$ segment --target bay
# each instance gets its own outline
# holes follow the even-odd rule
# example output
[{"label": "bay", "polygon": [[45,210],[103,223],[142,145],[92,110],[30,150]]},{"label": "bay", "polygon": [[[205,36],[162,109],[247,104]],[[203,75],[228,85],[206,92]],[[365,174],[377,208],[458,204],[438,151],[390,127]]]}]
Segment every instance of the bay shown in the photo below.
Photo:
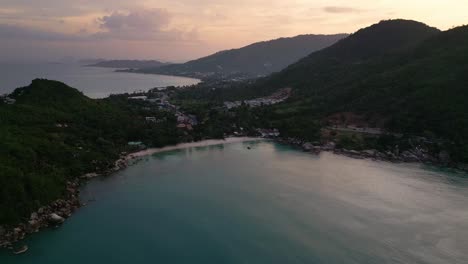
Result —
[{"label": "bay", "polygon": [[196,147],[157,153],[110,177],[92,181],[82,189],[82,201],[90,201],[58,229],[45,231],[34,235],[24,242],[31,248],[25,255],[16,256],[0,251],[0,263],[22,264],[89,263],[333,263],[468,263],[468,179],[466,175],[413,164],[397,164],[353,159],[328,153],[317,156],[298,151],[290,147],[267,141],[256,141]]},{"label": "bay", "polygon": [[42,78],[60,81],[83,92],[87,96],[93,98],[102,98],[114,94],[130,93],[138,91],[146,91],[152,88],[160,87],[193,85],[200,81],[196,79],[162,75],[144,74],[117,72],[113,69],[109,68],[85,67],[76,63],[0,63],[0,94],[11,93],[15,88],[22,87],[29,85],[33,79]]}]

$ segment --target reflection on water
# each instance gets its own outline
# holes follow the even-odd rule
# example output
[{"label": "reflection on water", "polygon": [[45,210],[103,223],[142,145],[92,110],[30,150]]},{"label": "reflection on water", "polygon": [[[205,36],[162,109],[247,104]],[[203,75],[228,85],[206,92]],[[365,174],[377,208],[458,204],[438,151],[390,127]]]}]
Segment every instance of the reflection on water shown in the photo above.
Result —
[{"label": "reflection on water", "polygon": [[232,144],[189,148],[156,154],[112,177],[92,182],[83,191],[83,198],[94,197],[97,201],[83,208],[59,230],[41,233],[29,240],[30,250],[27,255],[16,257],[0,255],[0,263],[64,263],[85,263],[92,259],[97,263],[328,263],[468,263],[468,180],[466,175],[446,172],[413,164],[395,164],[352,159],[327,153],[318,156],[300,152],[289,147],[269,142],[245,142]]}]

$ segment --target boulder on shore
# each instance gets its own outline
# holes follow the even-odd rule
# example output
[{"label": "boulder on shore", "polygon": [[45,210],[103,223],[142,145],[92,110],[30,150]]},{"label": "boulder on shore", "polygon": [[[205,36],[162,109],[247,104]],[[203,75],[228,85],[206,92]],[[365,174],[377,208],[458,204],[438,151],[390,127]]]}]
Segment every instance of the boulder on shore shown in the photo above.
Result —
[{"label": "boulder on shore", "polygon": [[302,146],[303,150],[306,151],[311,151],[314,147],[314,145],[312,143],[308,142],[306,144],[305,142]]},{"label": "boulder on shore", "polygon": [[30,219],[33,220],[37,220],[38,218],[39,217],[37,212],[32,212],[34,213],[31,213]]},{"label": "boulder on shore", "polygon": [[88,173],[86,174],[81,176],[80,178],[83,179],[90,179],[95,178],[99,176],[99,174],[95,173]]},{"label": "boulder on shore", "polygon": [[50,222],[57,224],[60,224],[64,222],[65,220],[64,218],[60,216],[55,213],[53,213],[49,215],[49,218]]}]

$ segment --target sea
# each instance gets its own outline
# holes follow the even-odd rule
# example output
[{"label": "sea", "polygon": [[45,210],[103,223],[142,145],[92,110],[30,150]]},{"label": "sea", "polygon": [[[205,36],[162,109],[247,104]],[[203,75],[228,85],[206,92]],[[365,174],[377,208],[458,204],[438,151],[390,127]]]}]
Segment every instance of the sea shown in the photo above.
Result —
[{"label": "sea", "polygon": [[111,68],[87,67],[78,63],[23,62],[0,62],[0,95],[10,93],[17,88],[29,85],[33,79],[42,78],[60,81],[83,92],[87,96],[93,98],[103,98],[113,94],[131,93],[141,91],[146,91],[150,89],[169,86],[184,86],[196,84],[201,81],[196,79],[172,76],[117,72]]},{"label": "sea", "polygon": [[193,147],[156,153],[111,176],[94,180],[82,188],[81,199],[88,204],[83,207],[59,228],[46,230],[33,235],[22,243],[29,245],[29,252],[16,256],[6,251],[0,251],[0,264],[45,264],[120,263],[124,264],[157,263],[179,264],[206,263],[240,264],[251,263],[362,264],[406,263],[417,264],[468,264],[468,176],[462,173],[418,164],[402,164],[354,159],[329,153],[314,155],[270,141],[246,141],[235,143]]}]

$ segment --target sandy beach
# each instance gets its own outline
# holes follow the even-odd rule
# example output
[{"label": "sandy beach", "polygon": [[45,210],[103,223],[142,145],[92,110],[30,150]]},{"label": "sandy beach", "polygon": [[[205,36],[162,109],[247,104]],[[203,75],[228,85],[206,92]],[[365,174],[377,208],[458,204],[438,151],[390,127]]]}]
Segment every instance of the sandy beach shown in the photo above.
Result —
[{"label": "sandy beach", "polygon": [[127,155],[127,160],[138,158],[151,155],[162,152],[194,147],[201,147],[214,145],[234,143],[263,140],[265,140],[261,138],[249,137],[230,137],[223,140],[206,140],[195,142],[177,144],[177,145],[163,147],[161,148],[152,148],[133,153]]}]

